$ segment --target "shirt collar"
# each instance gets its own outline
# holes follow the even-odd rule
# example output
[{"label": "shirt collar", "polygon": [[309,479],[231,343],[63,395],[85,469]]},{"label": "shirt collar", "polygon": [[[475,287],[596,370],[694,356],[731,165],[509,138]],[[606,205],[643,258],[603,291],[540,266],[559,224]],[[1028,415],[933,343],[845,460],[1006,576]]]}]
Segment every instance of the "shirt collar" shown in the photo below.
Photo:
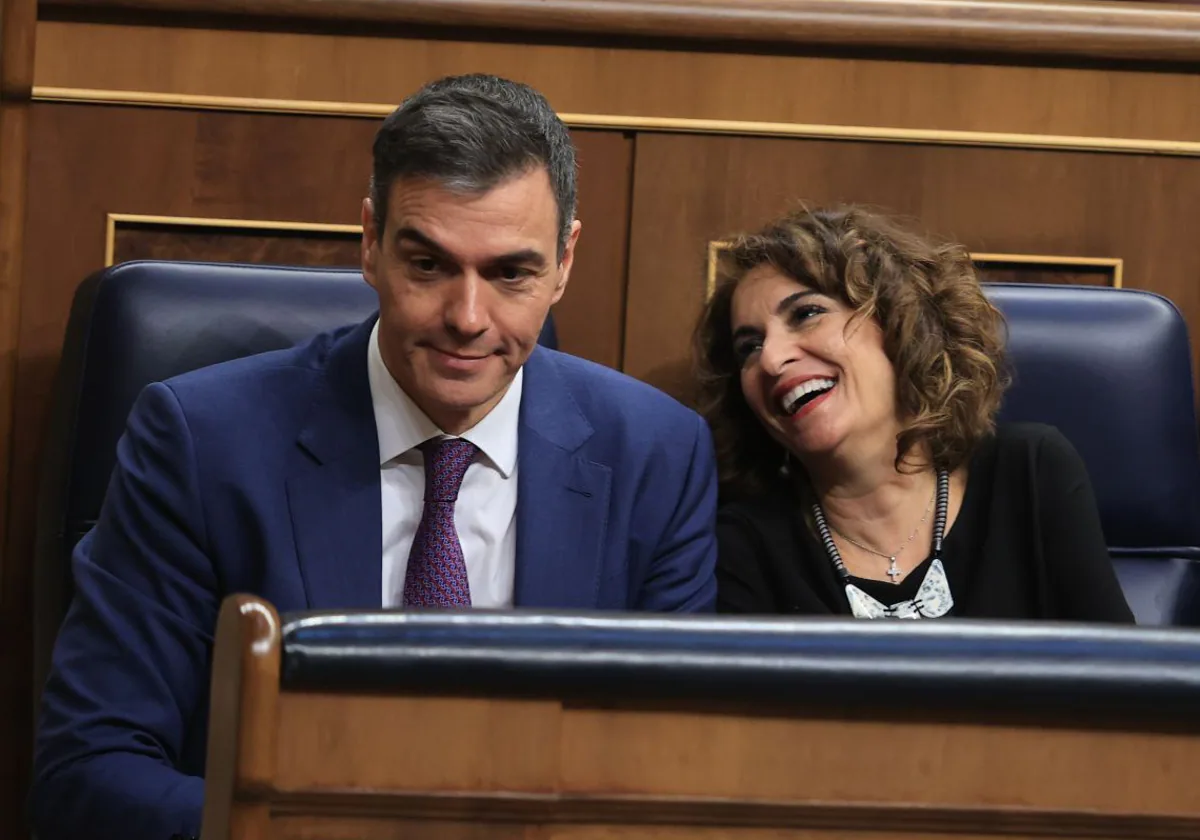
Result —
[{"label": "shirt collar", "polygon": [[[377,320],[371,332],[368,347],[368,375],[378,439],[380,465],[385,464],[430,439],[446,435],[398,385],[387,369],[380,352],[378,336],[379,324]],[[481,420],[460,436],[475,445],[506,479],[515,469],[517,461],[518,428],[523,379],[523,367],[517,373],[501,401]]]}]

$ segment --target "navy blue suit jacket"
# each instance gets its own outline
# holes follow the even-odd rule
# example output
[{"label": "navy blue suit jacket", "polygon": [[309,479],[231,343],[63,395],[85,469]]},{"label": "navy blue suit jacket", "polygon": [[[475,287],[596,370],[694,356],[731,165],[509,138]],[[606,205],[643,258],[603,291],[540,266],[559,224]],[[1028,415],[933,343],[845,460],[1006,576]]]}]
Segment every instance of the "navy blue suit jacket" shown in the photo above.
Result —
[{"label": "navy blue suit jacket", "polygon": [[[131,413],[101,516],[74,554],[75,597],[56,644],[52,671],[43,696],[30,809],[41,840],[132,837],[167,840],[174,832],[197,833],[201,814],[212,643],[220,603],[229,593],[257,593],[282,610],[380,608],[382,601],[380,464],[365,358],[372,319],[297,347],[203,369],[144,389]],[[515,601],[516,607],[701,612],[714,607],[716,481],[711,438],[701,418],[664,394],[607,368],[538,346],[526,364],[520,416]]]}]

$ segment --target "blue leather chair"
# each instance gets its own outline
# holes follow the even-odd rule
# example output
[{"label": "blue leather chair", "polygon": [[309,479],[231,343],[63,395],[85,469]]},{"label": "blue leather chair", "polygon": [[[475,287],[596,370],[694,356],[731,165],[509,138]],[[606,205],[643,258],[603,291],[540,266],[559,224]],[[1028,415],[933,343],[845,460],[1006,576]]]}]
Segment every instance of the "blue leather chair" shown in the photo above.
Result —
[{"label": "blue leather chair", "polygon": [[1057,426],[1078,450],[1087,465],[1095,489],[1106,538],[1126,595],[1140,623],[1200,625],[1200,450],[1188,333],[1181,314],[1169,300],[1148,292],[1098,287],[988,284],[985,290],[1007,317],[1014,382],[1001,409],[1001,421],[1039,421]]},{"label": "blue leather chair", "polygon": [[[38,551],[34,574],[35,652],[35,685],[40,693],[54,639],[72,595],[70,560],[73,547],[96,522],[115,460],[116,445],[137,395],[148,384],[208,365],[295,345],[318,333],[366,319],[377,307],[376,295],[357,270],[160,261],[128,262],[93,274],[77,289],[67,327],[39,500]],[[549,318],[539,343],[556,348],[557,339],[553,323]]]}]

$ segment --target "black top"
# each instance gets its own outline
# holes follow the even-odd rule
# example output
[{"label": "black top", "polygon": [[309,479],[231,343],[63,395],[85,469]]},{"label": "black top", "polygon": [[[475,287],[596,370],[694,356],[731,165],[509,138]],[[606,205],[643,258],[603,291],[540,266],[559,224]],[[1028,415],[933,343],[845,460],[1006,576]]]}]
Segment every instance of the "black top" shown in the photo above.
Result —
[{"label": "black top", "polygon": [[[1091,485],[1083,462],[1069,442],[1055,428],[1035,423],[999,426],[996,435],[982,443],[970,460],[965,494],[957,517],[943,542],[942,559],[954,602],[950,616],[972,618],[1134,622],[1107,550]],[[810,530],[797,499],[783,495],[724,506],[719,514],[718,611],[736,613],[851,614],[843,583],[815,533]],[[929,566],[929,557],[897,586],[888,582],[851,578],[863,591],[888,605],[914,596]]]}]

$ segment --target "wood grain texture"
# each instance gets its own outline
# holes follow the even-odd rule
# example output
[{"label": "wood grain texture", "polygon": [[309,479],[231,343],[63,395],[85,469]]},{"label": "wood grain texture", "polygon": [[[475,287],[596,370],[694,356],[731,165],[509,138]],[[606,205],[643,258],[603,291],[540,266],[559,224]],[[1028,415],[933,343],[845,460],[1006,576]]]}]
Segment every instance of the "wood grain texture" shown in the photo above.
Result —
[{"label": "wood grain texture", "polygon": [[559,782],[562,707],[556,700],[521,700],[344,695],[284,692],[280,697],[280,733],[309,733],[307,738],[279,738],[275,787],[279,791],[372,791],[405,790],[449,793],[474,791],[552,793]]},{"label": "wood grain texture", "polygon": [[[270,814],[267,795],[274,783],[280,682],[281,626],[278,613],[270,603],[244,594],[227,598],[222,605],[217,624],[211,682],[210,722],[206,761],[205,796],[203,819],[205,840],[228,840],[233,836],[266,840]],[[235,824],[239,830],[235,835],[227,830]]]},{"label": "wood grain texture", "polygon": [[[1094,817],[1167,814],[1200,820],[1191,773],[1200,772],[1200,737],[1194,733],[1148,731],[1133,721],[1124,728],[1067,726],[1031,717],[1021,724],[1005,723],[966,708],[957,719],[883,710],[858,718],[815,713],[766,714],[762,708],[712,708],[701,699],[660,708],[566,706],[552,698],[525,700],[289,692],[281,693],[276,788],[283,810],[302,810],[310,793],[329,807],[349,807],[358,796],[376,795],[371,807],[394,810],[388,794],[404,794],[403,807],[426,818],[442,818],[486,806],[491,818],[604,818],[599,802],[612,802],[616,810],[646,800],[727,804],[887,807],[915,805],[946,810],[938,818],[946,829],[955,809],[1013,809],[1046,815],[1076,813]],[[511,801],[494,802],[483,794],[515,794]],[[719,819],[715,812],[693,817],[698,824]],[[455,798],[467,793],[484,797],[462,803]]]},{"label": "wood grain texture", "polygon": [[493,830],[498,837],[526,837],[530,834],[510,834],[536,826],[534,837],[629,838],[852,838],[868,840],[902,837],[910,840],[1054,837],[1095,838],[1106,840],[1193,840],[1200,821],[1186,817],[1147,815],[1120,816],[991,807],[944,809],[922,805],[878,807],[863,803],[822,805],[790,804],[642,796],[607,796],[594,798],[502,796],[436,796],[360,794],[282,796],[274,800],[273,836],[316,838],[323,840],[368,840],[376,838],[481,836],[470,832]]},{"label": "wood grain texture", "polygon": [[1027,265],[1003,265],[990,264],[979,267],[979,278],[986,283],[1017,283],[1113,286],[1113,274],[1111,270],[1099,269],[1071,269],[1049,266]]},{"label": "wood grain texture", "polygon": [[37,86],[350,103],[395,103],[429,80],[466,69],[496,73],[534,85],[563,113],[1021,133],[1076,136],[1200,141],[1200,74],[1084,68],[850,58],[789,53],[781,54],[543,43],[520,44],[497,39],[473,41],[457,36],[420,38],[405,29],[379,36],[97,24],[43,21],[38,25]]},{"label": "wood grain texture", "polygon": [[1154,290],[1172,299],[1186,316],[1192,335],[1200,335],[1200,252],[1191,246],[1196,191],[1200,189],[1200,160],[1017,150],[881,145],[851,142],[646,135],[639,137],[633,213],[624,369],[687,399],[689,334],[704,297],[708,242],[758,225],[802,199],[816,205],[855,201],[921,220],[918,226],[963,243],[976,252],[1124,258],[1124,287]]},{"label": "wood grain texture", "polygon": [[[1056,835],[1039,832],[938,832],[935,836],[919,831],[910,832],[901,827],[875,828],[863,830],[825,829],[795,826],[770,828],[730,826],[676,826],[652,824],[613,825],[607,824],[554,824],[533,826],[452,821],[388,820],[367,817],[351,818],[286,817],[272,823],[277,840],[929,840],[934,836],[939,840],[1039,840]],[[1069,835],[1077,840],[1110,840],[1127,837],[1131,840],[1157,840],[1161,838],[1189,838],[1184,827],[1180,833],[1127,835],[1104,830]]]},{"label": "wood grain texture", "polygon": [[958,0],[952,4],[933,0],[840,0],[835,7],[823,0],[558,0],[194,0],[42,0],[46,7],[88,10],[145,10],[170,13],[228,14],[287,19],[310,19],[488,28],[523,31],[584,33],[590,36],[649,37],[717,42],[848,46],[1166,62],[1200,62],[1200,13],[1184,5],[1119,4],[1071,0],[989,2],[985,0]]},{"label": "wood grain texture", "polygon": [[19,495],[28,491],[28,484],[19,486],[14,455],[15,417],[18,404],[17,391],[24,215],[27,184],[25,161],[28,149],[29,104],[24,102],[0,99],[0,556],[0,637],[15,641],[0,645],[0,746],[0,819],[0,837],[17,837],[24,828],[24,791],[28,783],[31,758],[30,726],[32,715],[30,684],[31,658],[28,623],[31,577],[28,561],[16,558],[14,551],[23,538]]},{"label": "wood grain texture", "polygon": [[569,709],[564,713],[560,792],[592,796],[615,793],[769,803],[912,805],[941,808],[1024,809],[1095,814],[1174,814],[1200,817],[1200,806],[1187,779],[1172,780],[1173,775],[1200,764],[1200,756],[1190,756],[1200,740],[1189,735],[1000,723],[964,708],[969,720],[951,722],[942,717],[899,714],[883,707],[864,719],[804,715],[771,717],[751,708],[712,713],[699,704],[668,710]]},{"label": "wood grain texture", "polygon": [[159,260],[237,262],[259,264],[357,268],[360,264],[360,234],[264,231],[134,223],[117,225],[114,237],[114,263],[136,260]]},{"label": "wood grain texture", "polygon": [[37,8],[35,0],[0,0],[0,637],[11,641],[0,645],[0,837],[20,837],[25,830],[25,793],[30,772],[31,748],[29,728],[32,717],[30,684],[31,662],[27,618],[31,576],[27,564],[13,559],[12,548],[16,529],[12,528],[14,412],[16,404],[20,306],[22,288],[25,208],[28,183],[27,162],[29,147],[30,95],[33,79]]},{"label": "wood grain texture", "polygon": [[1185,838],[1200,832],[1200,810],[1190,782],[1200,767],[1196,733],[1147,731],[1132,720],[1119,727],[1069,725],[1032,715],[1022,724],[1005,723],[965,707],[953,719],[881,709],[856,719],[799,711],[774,715],[759,708],[710,707],[701,697],[643,709],[636,703],[591,707],[546,700],[284,692],[279,697],[277,775],[267,791],[259,787],[249,798],[271,802],[272,837],[335,838],[631,837],[1006,837]]},{"label": "wood grain texture", "polygon": [[435,795],[357,792],[337,794],[313,793],[277,796],[273,801],[273,836],[349,840],[409,837],[490,837],[489,828],[499,837],[529,837],[518,832],[535,827],[533,837],[628,838],[860,838],[864,840],[950,838],[968,840],[1045,837],[1102,838],[1106,840],[1192,840],[1200,824],[1194,817],[1164,815],[1119,815],[997,807],[984,803],[977,807],[950,809],[919,805],[878,806],[862,802],[842,804],[804,804],[674,797],[608,795],[596,797],[505,795]]}]

